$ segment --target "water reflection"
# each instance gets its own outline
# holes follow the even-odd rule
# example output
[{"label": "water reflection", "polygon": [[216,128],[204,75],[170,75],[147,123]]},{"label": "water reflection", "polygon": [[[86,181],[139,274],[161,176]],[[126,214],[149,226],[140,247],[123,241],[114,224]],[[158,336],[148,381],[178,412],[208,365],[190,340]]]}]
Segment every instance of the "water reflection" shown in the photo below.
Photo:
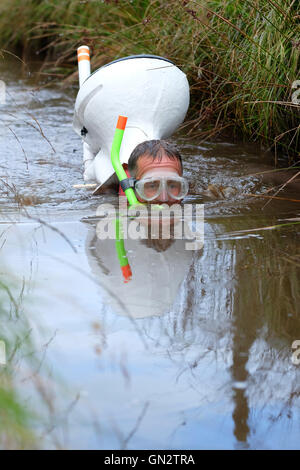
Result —
[{"label": "water reflection", "polygon": [[[131,281],[125,284],[113,240],[99,240],[96,234],[96,221],[86,225],[77,220],[54,222],[59,231],[50,231],[50,226],[37,228],[35,224],[19,224],[10,229],[10,237],[1,251],[27,281],[32,278],[35,287],[31,293],[38,301],[39,320],[50,339],[58,329],[60,333],[50,347],[50,364],[65,378],[75,398],[80,380],[91,397],[78,403],[79,413],[72,417],[74,432],[70,431],[70,442],[75,449],[79,444],[78,436],[83,432],[79,416],[84,416],[88,423],[87,439],[97,448],[117,448],[122,444],[113,437],[105,412],[117,417],[118,427],[134,428],[133,414],[135,395],[141,394],[137,408],[144,411],[147,431],[143,428],[130,443],[131,448],[144,446],[143,433],[157,444],[154,431],[157,419],[163,419],[165,428],[159,439],[164,448],[237,448],[295,447],[299,434],[299,370],[291,362],[291,343],[300,336],[299,306],[299,265],[290,262],[290,253],[295,252],[297,231],[294,226],[278,231],[244,232],[240,230],[271,224],[270,216],[255,215],[244,217],[207,217],[203,250],[195,252],[185,249],[185,240],[124,240],[133,275]],[[102,415],[100,421],[105,427],[95,444],[94,421],[86,417],[91,405]],[[48,430],[54,422],[59,434],[64,426],[58,421],[59,409],[53,409],[46,419]],[[50,384],[59,396],[60,408],[67,409],[66,398],[52,379]],[[20,259],[31,259],[35,268],[25,272]],[[96,354],[91,346],[91,324],[95,325],[93,337],[98,343]],[[281,430],[288,425],[293,436],[286,442]],[[76,248],[76,253],[59,233],[64,233]],[[47,394],[41,398],[47,408]],[[35,377],[39,386],[41,371]],[[160,407],[154,407],[159,395]],[[121,362],[116,369],[116,356]],[[111,395],[118,383],[118,391]],[[124,399],[128,405],[123,410]]]},{"label": "water reflection", "polygon": [[[122,298],[126,300],[127,313],[116,305],[116,300],[106,297],[106,302],[119,314],[126,314],[143,320],[139,331],[147,340],[151,350],[167,355],[177,371],[177,383],[183,382],[199,393],[199,407],[212,404],[218,409],[220,402],[225,401],[224,410],[232,408],[233,430],[237,448],[260,447],[265,439],[262,422],[270,422],[276,436],[287,419],[294,434],[299,435],[299,413],[291,411],[299,406],[298,370],[291,363],[291,345],[295,338],[300,337],[300,314],[298,309],[300,298],[298,286],[299,266],[289,263],[283,254],[295,249],[297,230],[293,227],[278,231],[242,235],[239,230],[270,224],[270,218],[249,216],[247,220],[239,218],[218,218],[206,224],[206,239],[203,251],[192,254],[185,250],[182,241],[169,242],[157,253],[149,241],[141,243],[127,241],[133,265],[133,273],[137,273],[138,287],[130,289],[130,284],[121,286]],[[112,243],[100,241],[91,231],[86,244],[90,264],[94,272],[108,288],[114,285],[116,294],[121,284],[121,278]],[[149,266],[152,271],[148,279]]]},{"label": "water reflection", "polygon": [[[235,287],[233,317],[233,353],[232,376],[238,387],[232,386],[236,408],[233,416],[235,420],[235,434],[238,441],[247,442],[250,432],[254,434],[257,424],[250,419],[250,403],[259,400],[263,415],[266,409],[270,423],[287,419],[292,432],[299,432],[299,415],[292,413],[292,407],[299,407],[299,370],[291,365],[291,345],[295,337],[300,337],[300,315],[299,266],[288,263],[285,258],[285,253],[295,252],[297,232],[293,228],[280,233],[273,232],[243,240],[235,241],[234,246],[237,256],[236,273],[239,279]],[[275,383],[270,388],[269,381],[271,376]],[[237,224],[236,229],[241,228],[241,224]],[[277,409],[279,401],[281,410]]]},{"label": "water reflection", "polygon": [[100,240],[97,236],[96,231],[90,232],[86,243],[86,251],[92,271],[103,287],[103,295],[104,303],[108,305],[113,312],[133,318],[142,318],[155,315],[161,315],[167,311],[173,303],[190,264],[194,253],[185,249],[185,240],[163,239],[151,239],[150,235],[147,239],[137,240],[125,239],[126,250],[132,272],[131,281],[125,284],[117,255],[114,240]]}]

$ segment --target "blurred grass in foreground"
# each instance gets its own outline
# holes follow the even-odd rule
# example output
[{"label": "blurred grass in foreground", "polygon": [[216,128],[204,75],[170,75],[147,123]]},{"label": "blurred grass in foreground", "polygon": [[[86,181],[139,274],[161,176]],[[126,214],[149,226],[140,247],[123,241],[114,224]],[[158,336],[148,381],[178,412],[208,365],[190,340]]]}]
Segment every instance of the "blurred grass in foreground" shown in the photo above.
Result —
[{"label": "blurred grass in foreground", "polygon": [[[17,390],[18,386],[16,376],[16,372],[20,367],[20,362],[24,357],[32,355],[32,351],[30,337],[30,328],[21,311],[21,303],[23,295],[23,289],[22,287],[19,299],[15,300],[8,286],[0,280],[0,317],[1,325],[0,336],[1,346],[0,383],[0,449],[10,450],[21,449],[37,448],[37,444],[36,439],[32,430],[34,416],[20,395]],[[5,345],[5,355],[4,352],[4,343]]]}]

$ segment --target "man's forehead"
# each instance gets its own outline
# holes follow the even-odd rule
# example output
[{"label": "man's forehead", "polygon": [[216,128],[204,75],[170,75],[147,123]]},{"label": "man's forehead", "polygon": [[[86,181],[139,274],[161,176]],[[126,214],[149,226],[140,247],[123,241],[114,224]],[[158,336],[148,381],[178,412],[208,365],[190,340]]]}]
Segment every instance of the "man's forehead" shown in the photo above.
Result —
[{"label": "man's forehead", "polygon": [[165,154],[160,157],[155,159],[150,155],[145,154],[140,157],[137,162],[137,177],[140,178],[144,173],[151,174],[163,172],[169,172],[174,173],[181,174],[181,165],[180,161],[176,158],[172,158]]}]

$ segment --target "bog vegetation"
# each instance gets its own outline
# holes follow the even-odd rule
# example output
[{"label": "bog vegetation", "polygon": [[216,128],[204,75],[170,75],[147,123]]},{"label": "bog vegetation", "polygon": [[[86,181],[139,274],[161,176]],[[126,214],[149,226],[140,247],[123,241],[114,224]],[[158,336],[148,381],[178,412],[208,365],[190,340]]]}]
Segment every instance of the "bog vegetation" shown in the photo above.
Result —
[{"label": "bog vegetation", "polygon": [[44,61],[40,71],[59,78],[67,76],[67,83],[76,79],[76,48],[83,43],[89,45],[93,51],[92,65],[94,69],[118,57],[144,53],[165,56],[173,61],[186,72],[191,86],[192,101],[187,131],[204,138],[225,132],[261,142],[266,146],[292,159],[299,154],[299,104],[292,102],[293,83],[300,78],[299,65],[300,39],[300,13],[295,0],[86,0],[2,0],[0,7],[0,46],[2,50],[17,51],[26,61],[30,56],[39,57]]}]

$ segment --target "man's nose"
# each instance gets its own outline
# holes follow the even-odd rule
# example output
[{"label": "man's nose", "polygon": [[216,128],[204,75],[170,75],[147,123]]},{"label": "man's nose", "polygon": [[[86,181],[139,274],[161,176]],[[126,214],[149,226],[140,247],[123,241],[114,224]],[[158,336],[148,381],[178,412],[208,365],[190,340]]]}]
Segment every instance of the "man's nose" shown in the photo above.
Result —
[{"label": "man's nose", "polygon": [[168,201],[169,197],[167,191],[164,189],[163,189],[160,195],[160,198],[161,202],[165,202]]}]

